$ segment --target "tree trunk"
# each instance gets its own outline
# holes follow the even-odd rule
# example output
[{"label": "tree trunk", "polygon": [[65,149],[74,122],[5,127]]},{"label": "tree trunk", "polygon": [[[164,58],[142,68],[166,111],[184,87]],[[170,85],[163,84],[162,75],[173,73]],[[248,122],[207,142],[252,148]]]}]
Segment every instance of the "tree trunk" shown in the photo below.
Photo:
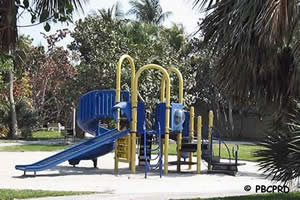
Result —
[{"label": "tree trunk", "polygon": [[9,137],[13,139],[17,139],[18,135],[17,132],[18,130],[17,117],[15,104],[13,91],[14,85],[14,75],[12,71],[10,71],[9,74],[9,93],[10,109],[11,119],[10,132]]},{"label": "tree trunk", "polygon": [[231,129],[231,133],[233,136],[234,126],[232,112],[232,105],[230,101],[228,103],[228,108],[229,106],[228,110],[229,108],[228,116]]}]

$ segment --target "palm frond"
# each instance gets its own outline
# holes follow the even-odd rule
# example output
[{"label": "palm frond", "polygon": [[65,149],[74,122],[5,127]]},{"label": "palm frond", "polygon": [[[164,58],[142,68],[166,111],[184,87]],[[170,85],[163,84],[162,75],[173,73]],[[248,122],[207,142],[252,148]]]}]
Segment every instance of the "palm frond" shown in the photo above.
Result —
[{"label": "palm frond", "polygon": [[172,14],[171,13],[170,11],[166,12],[163,12],[162,8],[161,8],[159,0],[130,0],[129,3],[129,4],[131,7],[127,14],[131,15],[135,15],[136,19],[143,22],[150,23],[160,24],[161,23],[168,17]]},{"label": "palm frond", "polygon": [[83,12],[83,4],[85,4],[90,0],[63,0],[65,1],[59,0],[34,0],[35,9],[39,16],[47,15],[49,17],[53,16],[56,12],[65,13],[69,13],[66,11],[70,8],[69,7],[68,5],[72,5],[75,11],[79,11]]},{"label": "palm frond", "polygon": [[299,134],[300,128],[300,123],[299,119],[300,115],[300,111],[298,101],[290,101],[287,112],[281,114],[283,118],[273,121],[276,123],[276,127],[273,126],[268,132],[268,136],[259,144],[265,148],[258,151],[254,154],[259,157],[258,162],[259,162],[260,170],[268,177],[275,181],[279,181],[285,183],[285,184],[289,181],[300,176],[300,138]]},{"label": "palm frond", "polygon": [[[300,97],[299,82],[299,71],[296,66],[298,64],[295,56],[299,49],[292,45],[292,40],[298,21],[296,20],[298,15],[297,0],[269,0],[265,1],[257,0],[242,0],[238,1],[234,0],[227,0],[215,3],[213,8],[210,8],[210,12],[200,25],[200,29],[203,33],[205,43],[211,47],[212,53],[220,58],[216,65],[216,80],[221,87],[224,87],[227,94],[243,101],[247,99],[257,100],[259,98],[263,99],[267,102],[276,102],[283,106],[289,96]],[[206,4],[208,1],[199,1]]]},{"label": "palm frond", "polygon": [[161,24],[162,23],[173,14],[171,11],[166,11],[168,12],[161,13],[157,20],[156,24]]}]

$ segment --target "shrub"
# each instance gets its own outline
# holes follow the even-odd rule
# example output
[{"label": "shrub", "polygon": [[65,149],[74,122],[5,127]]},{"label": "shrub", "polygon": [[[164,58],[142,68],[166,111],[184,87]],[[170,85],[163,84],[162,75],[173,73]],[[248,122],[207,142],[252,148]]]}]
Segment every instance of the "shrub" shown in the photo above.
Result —
[{"label": "shrub", "polygon": [[256,156],[261,157],[258,161],[260,168],[268,177],[272,178],[272,180],[281,182],[286,183],[300,176],[300,134],[300,105],[296,102],[291,103],[295,109],[287,114],[285,113],[283,117],[282,116],[280,120],[276,120],[276,124],[275,124],[261,144],[265,149],[256,152]]}]

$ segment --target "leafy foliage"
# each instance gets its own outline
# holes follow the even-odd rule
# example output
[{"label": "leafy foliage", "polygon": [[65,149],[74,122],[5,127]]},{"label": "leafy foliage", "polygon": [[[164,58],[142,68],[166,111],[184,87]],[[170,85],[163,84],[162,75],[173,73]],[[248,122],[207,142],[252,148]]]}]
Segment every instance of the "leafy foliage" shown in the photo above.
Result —
[{"label": "leafy foliage", "polygon": [[[151,24],[147,24],[138,22],[131,22],[127,20],[118,20],[110,21],[104,20],[101,15],[98,16],[89,16],[84,21],[80,20],[76,25],[75,31],[71,34],[74,40],[68,48],[80,54],[81,63],[76,67],[78,73],[74,79],[72,86],[76,88],[73,95],[78,97],[82,94],[90,90],[96,89],[115,88],[115,77],[116,63],[122,55],[127,54],[133,57],[138,69],[144,65],[152,63],[161,65],[166,68],[170,66],[177,66],[183,73],[184,79],[189,81],[184,87],[193,87],[195,84],[195,77],[189,64],[185,57],[186,52],[185,47],[186,39],[182,37],[183,33],[180,29],[168,29]],[[145,102],[151,103],[158,102],[161,76],[157,71],[147,71],[141,75],[139,83],[139,91]],[[123,89],[130,88],[130,72],[128,63],[126,62],[123,67],[122,76],[122,81]],[[177,80],[172,74],[173,86],[173,100],[177,100],[178,84]],[[185,95],[187,104],[191,103],[195,100],[193,95],[187,88]],[[181,37],[171,37],[169,33],[173,31],[178,31],[172,35],[181,35]]]},{"label": "leafy foliage", "polygon": [[79,11],[79,10],[83,11],[83,4],[87,3],[88,0],[66,0],[62,1],[58,0],[45,0],[41,1],[39,0],[30,2],[29,0],[19,1],[21,0],[15,0],[15,5],[17,9],[24,10],[30,13],[31,17],[31,23],[34,24],[38,21],[38,23],[44,23],[44,27],[45,31],[49,32],[51,28],[50,21],[57,23],[58,22],[72,22],[72,19],[74,11]]},{"label": "leafy foliage", "polygon": [[209,10],[208,14],[201,23],[200,30],[203,32],[204,40],[218,57],[215,74],[218,85],[224,86],[226,93],[240,102],[244,102],[248,100],[258,100],[266,102],[275,102],[279,105],[284,106],[289,99],[286,97],[292,96],[296,98],[300,95],[299,86],[299,72],[297,68],[299,61],[297,58],[299,54],[299,41],[295,40],[296,29],[298,22],[298,9],[296,0],[288,1],[283,0],[279,1],[272,0],[268,1],[249,1],[245,0],[239,1],[232,0],[224,1],[202,0],[204,1],[195,1],[198,5],[202,3]]},{"label": "leafy foliage", "polygon": [[75,100],[71,97],[66,95],[66,86],[75,74],[76,72],[69,62],[69,52],[60,48],[52,48],[46,53],[42,47],[32,47],[32,52],[27,62],[27,66],[29,66],[30,70],[30,83],[32,87],[32,99],[33,105],[39,114],[39,120],[41,125],[45,124],[50,121],[61,121],[65,122],[64,118],[71,118],[68,116],[71,111],[72,103]]},{"label": "leafy foliage", "polygon": [[285,114],[285,116],[278,117],[275,122],[277,126],[272,126],[273,128],[269,130],[267,136],[261,144],[265,149],[256,152],[256,156],[260,157],[259,162],[260,169],[275,181],[281,181],[285,183],[297,177],[299,177],[300,173],[299,167],[300,165],[299,161],[300,155],[300,135],[299,137],[300,125],[299,121],[300,113],[300,109],[299,105],[296,101],[290,103],[291,108],[297,108],[294,110],[288,112],[291,114]]},{"label": "leafy foliage", "polygon": [[128,14],[136,15],[135,16],[138,21],[149,23],[160,24],[164,22],[164,21],[173,13],[169,11],[165,12],[164,13],[161,7],[160,2],[159,0],[130,0],[129,3],[131,7],[131,8],[128,12]]}]

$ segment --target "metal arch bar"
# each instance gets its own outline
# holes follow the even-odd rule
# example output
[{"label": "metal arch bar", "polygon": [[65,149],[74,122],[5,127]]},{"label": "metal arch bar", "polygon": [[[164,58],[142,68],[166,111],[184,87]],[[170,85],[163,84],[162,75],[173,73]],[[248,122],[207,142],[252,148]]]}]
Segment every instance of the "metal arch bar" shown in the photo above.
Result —
[{"label": "metal arch bar", "polygon": [[[172,72],[176,73],[177,77],[179,81],[179,94],[178,103],[183,103],[183,78],[181,72],[175,67],[169,67],[168,70],[167,70],[169,74]],[[162,103],[165,97],[165,80],[166,82],[165,78],[163,78],[161,84],[161,101]]]},{"label": "metal arch bar", "polygon": [[[158,70],[163,74],[163,78],[165,78],[166,86],[166,111],[165,132],[165,141],[164,162],[164,174],[167,175],[168,173],[168,154],[169,134],[169,125],[170,105],[170,79],[167,70],[160,66],[155,64],[149,64],[140,68],[137,72],[134,79],[134,85],[132,93],[132,98],[131,102],[132,102],[132,131],[136,133],[137,125],[137,101],[138,85],[138,81],[140,76],[142,72],[148,69],[154,69]],[[132,149],[132,156],[131,171],[135,173],[135,151],[136,150]],[[133,149],[135,145],[132,145]],[[134,140],[133,137],[132,140]]]},{"label": "metal arch bar", "polygon": [[[168,73],[174,72],[177,76],[179,83],[179,91],[178,95],[179,95],[178,99],[178,103],[184,104],[183,103],[183,78],[181,73],[177,68],[172,66],[168,68]],[[177,164],[177,172],[180,172],[181,170],[180,162],[181,158],[181,152],[182,136],[182,132],[179,132],[177,135]],[[164,101],[165,95],[165,79],[162,79],[161,86],[161,101]]]},{"label": "metal arch bar", "polygon": [[135,65],[133,59],[128,55],[123,55],[119,60],[117,65],[116,78],[116,102],[120,102],[121,84],[121,67],[125,59],[127,59],[129,62],[131,66],[131,90],[133,89],[135,73]]},{"label": "metal arch bar", "polygon": [[[131,56],[124,54],[126,55],[121,56],[117,64],[116,75],[116,101],[117,103],[120,102],[121,90],[121,68],[124,61],[126,58],[129,62],[131,67],[131,90],[133,90],[134,79],[135,75],[135,65],[133,60]],[[116,142],[115,151],[115,170],[118,170],[118,165],[119,159],[117,155],[117,148],[118,144]],[[117,116],[117,121],[118,119],[117,125],[117,129],[120,130],[120,109],[118,109]],[[130,155],[131,157],[131,148],[129,148],[128,157],[129,160],[131,160]],[[129,138],[129,140],[129,146],[131,146],[130,144],[131,142]],[[134,135],[136,133],[131,133],[131,135]]]}]

